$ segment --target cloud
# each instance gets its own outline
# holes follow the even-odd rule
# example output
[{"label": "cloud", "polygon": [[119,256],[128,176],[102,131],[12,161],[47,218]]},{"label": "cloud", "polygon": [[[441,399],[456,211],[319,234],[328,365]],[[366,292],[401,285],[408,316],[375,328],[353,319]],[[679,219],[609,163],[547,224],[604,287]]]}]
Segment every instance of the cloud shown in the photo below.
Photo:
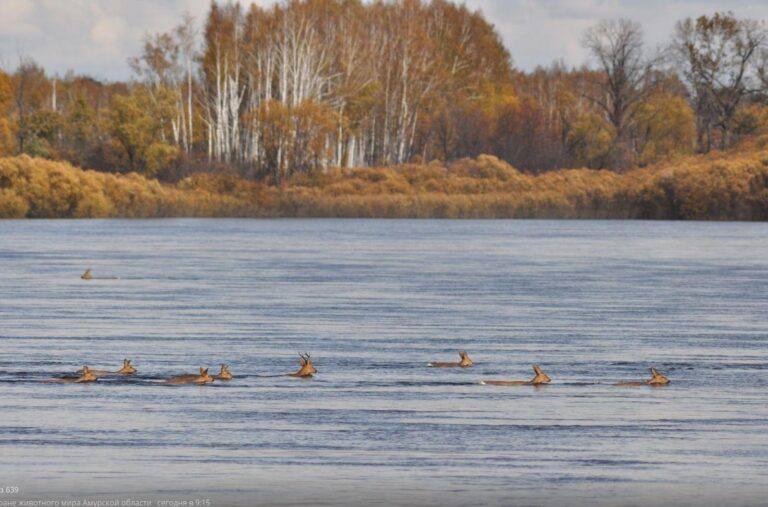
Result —
[{"label": "cloud", "polygon": [[762,0],[669,0],[467,0],[466,5],[473,9],[480,9],[499,31],[517,66],[527,70],[562,59],[569,65],[579,65],[588,61],[588,56],[580,44],[581,36],[584,30],[602,19],[624,17],[638,21],[643,26],[647,41],[651,47],[666,44],[670,37],[678,20],[731,9],[737,16],[768,20],[768,3]]},{"label": "cloud", "polygon": [[[211,0],[0,0],[0,62],[6,67],[15,67],[19,52],[31,56],[50,72],[62,74],[69,70],[109,79],[125,79],[131,75],[127,59],[138,54],[145,34],[170,30],[179,22],[183,13],[190,12],[200,23],[205,18]],[[469,8],[482,10],[490,22],[495,25],[510,51],[517,66],[527,70],[560,59],[577,66],[588,59],[579,42],[584,29],[601,19],[616,17],[628,17],[639,21],[644,27],[650,45],[662,44],[668,39],[677,20],[725,9],[733,10],[739,16],[768,19],[768,4],[763,0],[731,0],[727,3],[719,0],[464,0]],[[258,0],[259,5],[274,3],[269,0]]]},{"label": "cloud", "polygon": [[120,18],[112,17],[101,17],[92,25],[90,33],[90,39],[93,44],[99,51],[111,54],[117,54],[121,46],[121,41],[126,35],[127,30],[125,24]]},{"label": "cloud", "polygon": [[35,24],[29,22],[34,12],[32,5],[24,0],[7,0],[2,7],[2,21],[0,21],[0,29],[2,33],[6,33],[11,36],[22,37],[34,36],[39,31]]},{"label": "cloud", "polygon": [[145,34],[170,30],[180,21],[183,13],[189,11],[201,21],[209,7],[209,0],[165,0],[160,2],[146,0],[0,0],[2,14],[0,18],[0,62],[11,68],[17,63],[18,53],[31,56],[50,72],[62,74],[69,70],[109,79],[125,79],[131,74],[126,60],[139,52]]}]

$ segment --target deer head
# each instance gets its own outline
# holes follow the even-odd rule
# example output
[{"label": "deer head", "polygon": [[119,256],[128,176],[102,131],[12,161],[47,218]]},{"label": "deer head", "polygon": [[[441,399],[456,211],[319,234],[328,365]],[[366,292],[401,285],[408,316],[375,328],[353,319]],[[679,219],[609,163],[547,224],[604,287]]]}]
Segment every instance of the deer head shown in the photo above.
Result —
[{"label": "deer head", "polygon": [[124,359],[123,363],[123,367],[119,370],[118,369],[118,373],[128,375],[135,373],[137,370],[132,366],[131,362],[132,361],[128,359]]},{"label": "deer head", "polygon": [[646,381],[649,385],[666,385],[670,383],[669,379],[665,376],[652,367],[650,370],[652,377],[650,380]]},{"label": "deer head", "polygon": [[233,378],[228,365],[224,364],[220,364],[221,368],[220,372],[215,376],[218,378],[224,380],[229,380]]},{"label": "deer head", "polygon": [[89,268],[81,275],[81,279],[85,280],[89,280],[93,278],[92,273],[91,275],[92,270]]},{"label": "deer head", "polygon": [[300,362],[301,368],[293,375],[299,377],[310,377],[318,371],[312,364],[311,358],[309,353],[305,353],[303,354],[299,353],[300,358]]},{"label": "deer head", "polygon": [[200,371],[200,375],[195,379],[195,383],[198,384],[202,384],[214,382],[214,378],[208,374],[208,368],[202,368],[201,366]]},{"label": "deer head", "polygon": [[76,380],[79,382],[83,382],[96,381],[97,379],[96,375],[89,369],[87,365],[82,368],[82,372],[81,376]]},{"label": "deer head", "polygon": [[536,375],[532,380],[530,384],[536,385],[545,384],[551,382],[551,378],[543,372],[541,368],[537,365],[533,365],[533,369]]},{"label": "deer head", "polygon": [[473,361],[469,358],[468,353],[465,351],[460,351],[459,354],[461,359],[459,363],[459,366],[464,367],[470,367],[473,365]]}]

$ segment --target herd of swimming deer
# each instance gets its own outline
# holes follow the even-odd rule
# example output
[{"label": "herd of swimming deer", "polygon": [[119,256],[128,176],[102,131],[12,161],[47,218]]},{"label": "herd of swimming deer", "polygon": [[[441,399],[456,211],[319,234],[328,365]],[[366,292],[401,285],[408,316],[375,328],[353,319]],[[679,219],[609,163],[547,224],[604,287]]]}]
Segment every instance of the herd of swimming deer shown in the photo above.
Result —
[{"label": "herd of swimming deer", "polygon": [[[96,382],[100,377],[119,376],[130,376],[137,372],[129,359],[124,359],[122,368],[116,371],[98,370],[84,366],[73,376],[66,376],[49,379],[48,382],[74,383]],[[234,378],[227,364],[222,364],[220,372],[215,375],[210,375],[207,368],[199,368],[199,374],[185,374],[171,377],[161,383],[172,385],[193,384],[201,385],[211,383],[217,380],[226,381]],[[507,386],[538,386],[550,383],[552,379],[537,365],[533,365],[535,376],[530,380],[481,380],[480,385]],[[613,385],[620,386],[651,386],[655,387],[667,385],[671,382],[654,368],[650,368],[652,378],[642,381],[621,382]],[[276,376],[285,376],[299,378],[311,378],[318,371],[313,365],[309,353],[300,354],[300,369],[296,372]],[[428,363],[427,367],[442,368],[470,368],[474,365],[467,352],[461,351],[459,362],[436,362]]]},{"label": "herd of swimming deer", "polygon": [[[83,383],[94,382],[103,377],[133,376],[137,371],[129,359],[124,359],[122,368],[114,371],[91,369],[87,365],[78,370],[75,375],[70,375],[48,379],[46,382],[71,383]],[[213,375],[209,374],[209,368],[199,368],[199,374],[185,374],[174,376],[162,381],[162,383],[171,385],[194,384],[201,385],[211,383],[216,380],[225,381],[232,380],[233,376],[227,364],[221,364],[220,373]],[[300,378],[308,378],[313,376],[317,371],[313,365],[309,353],[300,354],[300,369],[296,372],[278,376],[284,376]]]},{"label": "herd of swimming deer", "polygon": [[[100,377],[109,376],[126,376],[133,375],[137,371],[131,364],[131,360],[125,359],[122,368],[116,371],[94,370],[85,366],[78,371],[76,376],[67,376],[49,379],[53,382],[75,383],[94,382]],[[199,368],[199,374],[185,374],[172,377],[163,382],[172,385],[187,384],[196,384],[200,385],[210,383],[216,380],[231,380],[233,377],[227,365],[222,364],[220,374],[210,375],[207,368]],[[528,385],[537,386],[550,383],[551,379],[537,364],[533,368],[535,375],[533,379],[525,381],[521,380],[481,380],[480,385],[507,386],[521,386]],[[647,380],[623,382],[613,385],[620,386],[663,386],[670,383],[669,379],[660,373],[654,368],[650,368],[651,378]],[[278,376],[286,376],[300,378],[311,378],[317,371],[311,361],[310,354],[300,354],[300,369],[296,372]],[[437,368],[468,368],[474,365],[467,352],[461,351],[459,362],[431,362],[426,366]],[[87,269],[80,277],[84,280],[92,280],[97,278],[93,276],[91,269]],[[115,277],[105,277],[100,279],[118,279]]]}]

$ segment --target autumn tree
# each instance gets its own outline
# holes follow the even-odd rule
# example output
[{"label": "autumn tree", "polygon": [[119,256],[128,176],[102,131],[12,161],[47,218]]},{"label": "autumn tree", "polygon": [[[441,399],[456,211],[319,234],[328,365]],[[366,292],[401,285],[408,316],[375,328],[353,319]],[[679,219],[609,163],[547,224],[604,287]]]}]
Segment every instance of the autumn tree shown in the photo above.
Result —
[{"label": "autumn tree", "polygon": [[676,156],[689,154],[694,150],[696,132],[694,113],[687,101],[683,97],[661,92],[653,95],[646,101],[638,106],[635,118],[633,137],[636,143],[636,147],[639,165],[644,165],[669,159]]},{"label": "autumn tree", "polygon": [[583,45],[590,51],[597,62],[600,72],[598,93],[590,94],[588,98],[600,107],[613,128],[616,152],[613,156],[613,166],[619,169],[625,168],[631,163],[627,141],[627,128],[631,121],[637,104],[641,102],[651,89],[651,79],[657,59],[646,57],[642,30],[639,24],[628,19],[604,20],[588,30],[583,37]]},{"label": "autumn tree", "polygon": [[[168,141],[167,128],[176,111],[177,98],[171,90],[163,88],[155,92],[150,92],[146,87],[136,86],[129,95],[115,97],[110,125],[110,132],[124,150],[128,170],[140,172],[152,177],[156,176],[160,169],[174,160],[178,155],[178,149]],[[151,93],[156,93],[152,98]]]},{"label": "autumn tree", "polygon": [[0,70],[0,156],[10,155],[13,151],[13,134],[12,130],[13,126],[11,118],[11,112],[13,101],[13,92],[11,78],[5,73]]},{"label": "autumn tree", "polygon": [[735,117],[743,101],[755,91],[754,73],[760,48],[766,43],[768,36],[764,26],[756,21],[736,18],[732,13],[716,13],[713,17],[701,16],[695,20],[688,18],[676,24],[673,46],[682,75],[688,85],[692,103],[697,117],[698,143],[702,151],[709,151],[713,143],[713,129],[719,130],[720,148],[729,147]]},{"label": "autumn tree", "polygon": [[184,153],[190,154],[195,143],[194,78],[193,64],[195,59],[195,41],[196,31],[193,18],[187,14],[179,25],[170,32],[148,35],[145,39],[141,56],[128,60],[135,74],[146,86],[152,100],[157,103],[157,96],[166,93],[163,88],[171,89],[176,98],[176,113],[169,119],[171,136],[174,144],[182,149]]},{"label": "autumn tree", "polygon": [[242,160],[241,156],[242,144],[241,115],[246,91],[241,48],[243,28],[243,18],[242,9],[239,3],[229,3],[222,6],[212,1],[204,32],[204,45],[201,61],[204,115],[207,132],[207,150],[209,159],[229,163],[235,163]]},{"label": "autumn tree", "polygon": [[617,134],[612,124],[605,120],[603,116],[594,112],[587,112],[577,117],[568,133],[566,141],[568,149],[573,159],[574,165],[578,167],[586,167],[598,169],[608,167],[612,161],[613,149],[616,143]]},{"label": "autumn tree", "polygon": [[50,84],[45,75],[44,70],[29,58],[23,58],[13,76],[14,101],[16,124],[16,143],[17,151],[21,153],[30,152],[34,154],[40,150],[42,138],[49,133],[48,129],[51,125],[51,118],[44,118],[45,114],[41,112],[48,103]]}]

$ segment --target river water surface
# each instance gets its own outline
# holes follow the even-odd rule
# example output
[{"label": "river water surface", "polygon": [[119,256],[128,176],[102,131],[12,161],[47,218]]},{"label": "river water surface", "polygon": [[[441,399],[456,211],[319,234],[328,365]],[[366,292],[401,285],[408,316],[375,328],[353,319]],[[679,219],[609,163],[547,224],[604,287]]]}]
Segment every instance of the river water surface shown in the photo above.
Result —
[{"label": "river water surface", "polygon": [[[0,502],[27,499],[198,499],[213,505],[432,505],[764,505],[768,496],[768,224],[536,221],[237,220],[61,221],[0,221]],[[116,370],[127,356],[140,371],[131,379],[103,379],[87,386],[41,382],[87,365]],[[201,387],[161,385],[162,378],[228,362],[236,379]],[[480,386],[481,379],[528,379],[537,363],[554,379],[546,388]],[[667,388],[617,388],[612,382],[646,378],[654,365],[673,380]],[[297,370],[299,352],[310,352],[320,373],[311,381],[268,376]],[[426,369],[428,360],[451,361],[466,348],[477,366],[462,370]],[[119,280],[80,280],[79,275],[89,266],[96,276],[117,276]]]}]

